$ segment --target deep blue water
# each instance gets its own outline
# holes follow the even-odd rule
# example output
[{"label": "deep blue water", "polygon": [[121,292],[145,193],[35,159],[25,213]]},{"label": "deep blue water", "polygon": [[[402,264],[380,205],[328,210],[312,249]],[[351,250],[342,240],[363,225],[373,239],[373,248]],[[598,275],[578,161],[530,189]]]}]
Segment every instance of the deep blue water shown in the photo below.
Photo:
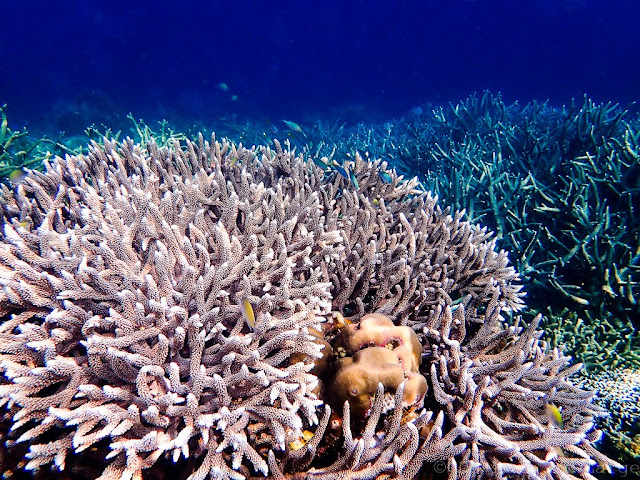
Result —
[{"label": "deep blue water", "polygon": [[2,0],[0,9],[0,104],[7,103],[11,124],[69,130],[83,128],[87,122],[109,122],[114,114],[133,112],[136,117],[208,121],[231,115],[251,119],[296,120],[339,117],[351,121],[374,121],[398,115],[424,102],[442,103],[459,101],[475,91],[501,92],[507,101],[551,100],[552,105],[563,105],[572,97],[587,94],[596,101],[614,101],[626,105],[640,98],[640,36],[637,29],[640,7],[638,0],[436,0],[386,2],[378,1],[211,1],[203,2],[70,0],[66,1]]}]

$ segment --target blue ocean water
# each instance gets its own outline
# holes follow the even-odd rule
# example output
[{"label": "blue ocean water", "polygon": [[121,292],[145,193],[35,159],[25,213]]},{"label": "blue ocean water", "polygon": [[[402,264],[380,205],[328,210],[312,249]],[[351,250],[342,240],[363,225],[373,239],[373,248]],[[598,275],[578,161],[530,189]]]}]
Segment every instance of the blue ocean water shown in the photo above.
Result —
[{"label": "blue ocean water", "polygon": [[614,101],[626,105],[638,99],[640,87],[640,39],[635,22],[640,14],[640,4],[634,0],[464,0],[312,2],[308,0],[290,1],[133,2],[68,0],[61,2],[4,0],[0,8],[0,104],[7,103],[11,125],[77,131],[92,123],[110,123],[115,115],[130,113],[147,120],[164,118],[211,122],[225,116],[264,120],[331,118],[370,122],[400,115],[419,104],[457,102],[474,92],[486,90],[502,94],[506,101],[550,100],[555,106],[586,94],[596,101]]}]

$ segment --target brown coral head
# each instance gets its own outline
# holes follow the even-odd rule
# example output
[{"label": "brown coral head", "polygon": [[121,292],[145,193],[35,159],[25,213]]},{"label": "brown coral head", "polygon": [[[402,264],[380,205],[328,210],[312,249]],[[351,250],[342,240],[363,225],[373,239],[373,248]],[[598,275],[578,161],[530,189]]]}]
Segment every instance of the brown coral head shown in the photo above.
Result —
[{"label": "brown coral head", "polygon": [[337,408],[341,408],[345,401],[349,402],[350,410],[354,419],[362,419],[367,417],[379,384],[383,385],[386,392],[395,392],[404,381],[405,387],[403,397],[405,404],[413,406],[422,402],[427,389],[426,379],[420,373],[409,371],[405,371],[400,360],[394,351],[384,347],[368,347],[357,352],[354,356],[341,359],[336,362],[336,373],[330,385],[328,393],[332,401]]},{"label": "brown coral head", "polygon": [[359,351],[352,357],[348,357],[338,360],[336,367],[336,373],[329,390],[336,407],[341,409],[345,401],[349,402],[351,411],[355,418],[362,418],[366,417],[371,406],[371,401],[376,392],[378,383],[382,383],[387,388],[395,389],[404,379],[404,374],[397,356],[390,350],[380,347],[370,347]]},{"label": "brown coral head", "polygon": [[396,326],[388,316],[376,313],[364,315],[358,324],[351,324],[346,326],[336,340],[336,345],[344,348],[350,356],[365,347],[372,346],[383,347],[393,350],[405,370],[417,372],[421,361],[422,346],[414,330],[407,326]]},{"label": "brown coral head", "polygon": [[403,401],[406,406],[422,407],[428,387],[427,382],[425,377],[419,373],[415,372],[408,372],[405,381],[405,385],[403,395]]}]

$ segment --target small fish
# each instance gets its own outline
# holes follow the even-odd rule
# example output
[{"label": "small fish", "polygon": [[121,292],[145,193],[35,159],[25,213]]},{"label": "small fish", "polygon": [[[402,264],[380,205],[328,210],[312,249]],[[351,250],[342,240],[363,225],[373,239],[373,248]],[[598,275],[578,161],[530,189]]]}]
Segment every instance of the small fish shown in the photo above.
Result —
[{"label": "small fish", "polygon": [[329,168],[328,164],[323,161],[323,160],[316,157],[313,157],[312,160],[315,165],[320,168],[324,170],[326,170]]},{"label": "small fish", "polygon": [[392,182],[392,178],[390,174],[388,172],[384,171],[380,171],[379,174],[380,177],[383,182],[388,184]]},{"label": "small fish", "polygon": [[305,446],[307,444],[300,438],[288,443],[289,448],[291,451],[295,451],[299,450]]},{"label": "small fish", "polygon": [[352,324],[351,320],[350,320],[346,318],[339,312],[334,312],[333,315],[333,328],[339,331],[346,327],[348,325]]},{"label": "small fish", "polygon": [[378,198],[374,198],[372,201],[373,205],[378,206],[380,206],[380,202]]},{"label": "small fish", "polygon": [[26,173],[22,170],[20,169],[16,169],[11,172],[8,177],[11,182],[16,183],[20,182],[21,181],[26,177]]},{"label": "small fish", "polygon": [[233,101],[237,101],[239,97],[237,97],[239,96],[235,94],[231,96],[231,100]]},{"label": "small fish", "polygon": [[336,434],[341,434],[342,432],[343,422],[341,417],[334,410],[331,414],[330,418],[329,427],[329,431],[335,435]]},{"label": "small fish", "polygon": [[267,123],[271,129],[274,134],[279,132],[279,130],[276,125],[269,121],[267,121]]},{"label": "small fish", "polygon": [[244,298],[241,303],[242,314],[246,322],[249,326],[252,332],[255,328],[256,323],[254,311],[252,306],[248,299]]},{"label": "small fish", "polygon": [[334,162],[332,165],[332,169],[333,168],[341,175],[348,180],[350,179],[348,174],[344,168],[338,164]]},{"label": "small fish", "polygon": [[300,125],[292,121],[286,120],[282,120],[289,129],[295,132],[301,133],[305,134],[304,133]]},{"label": "small fish", "polygon": [[563,430],[563,421],[561,411],[558,407],[551,403],[546,403],[546,412],[550,423],[559,428]]},{"label": "small fish", "polygon": [[228,91],[229,89],[229,85],[223,82],[219,82],[221,83],[218,83],[218,87],[223,91]]},{"label": "small fish", "polygon": [[353,171],[351,168],[349,171],[349,177],[351,181],[355,188],[356,189],[360,188],[359,187],[359,184],[354,172]]},{"label": "small fish", "polygon": [[232,167],[233,168],[236,164],[238,162],[239,158],[237,156],[233,158],[230,163],[230,167]]}]

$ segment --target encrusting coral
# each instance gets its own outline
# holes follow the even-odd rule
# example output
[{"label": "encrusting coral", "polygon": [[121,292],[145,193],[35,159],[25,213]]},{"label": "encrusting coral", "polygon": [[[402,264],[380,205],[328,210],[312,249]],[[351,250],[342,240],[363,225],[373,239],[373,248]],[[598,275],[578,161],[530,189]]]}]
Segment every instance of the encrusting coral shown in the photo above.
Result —
[{"label": "encrusting coral", "polygon": [[622,459],[626,464],[627,473],[640,473],[640,369],[618,368],[616,369],[605,369],[598,371],[582,371],[576,383],[597,393],[596,403],[606,408],[610,412],[603,425],[609,447],[613,446],[616,450],[622,453]]},{"label": "encrusting coral", "polygon": [[[581,367],[541,340],[536,321],[525,327],[504,318],[522,307],[518,277],[504,252],[497,252],[490,233],[440,209],[434,198],[410,181],[384,171],[386,164],[356,158],[344,165],[358,185],[335,172],[326,172],[281,146],[247,149],[198,137],[198,142],[159,148],[154,142],[93,145],[88,155],[54,159],[44,173],[35,172],[0,193],[0,403],[4,410],[0,435],[11,455],[0,455],[2,471],[33,470],[42,477],[51,476],[50,468],[85,478],[111,479],[185,477],[192,479],[287,478],[334,479],[411,478],[443,461],[451,478],[589,478],[591,465],[616,466],[593,447],[599,436],[592,423],[605,412],[591,403],[593,395],[574,386],[569,377]],[[339,347],[351,350],[345,328],[356,337],[371,328],[372,338],[355,340],[354,365],[372,353],[389,358],[396,376],[388,391],[378,382],[362,421],[353,418],[350,402],[332,410],[328,396],[339,361],[333,359]],[[405,410],[405,395],[417,378],[425,407]],[[338,328],[329,320],[341,311],[355,325]],[[548,418],[549,404],[562,413],[562,426]],[[388,348],[381,337],[390,331],[397,332]],[[323,359],[324,369],[317,370],[314,359]]]}]

